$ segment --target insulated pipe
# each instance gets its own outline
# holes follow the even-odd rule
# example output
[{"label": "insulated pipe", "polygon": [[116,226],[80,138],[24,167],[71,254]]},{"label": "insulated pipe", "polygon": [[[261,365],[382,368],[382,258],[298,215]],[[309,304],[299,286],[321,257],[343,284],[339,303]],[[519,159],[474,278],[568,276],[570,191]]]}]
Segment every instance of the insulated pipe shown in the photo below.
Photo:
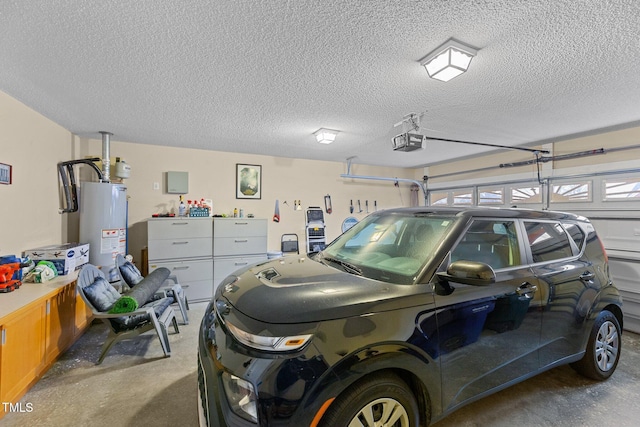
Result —
[{"label": "insulated pipe", "polygon": [[102,134],[102,161],[103,177],[102,182],[110,182],[110,136],[114,134],[106,131],[101,131],[98,133]]},{"label": "insulated pipe", "polygon": [[82,159],[63,162],[58,163],[58,167],[59,175],[62,181],[63,187],[62,187],[65,198],[66,206],[58,211],[61,213],[69,213],[78,211],[78,207],[77,186],[73,166],[79,164],[86,164],[93,168],[96,173],[97,173],[99,181],[103,180],[102,172],[99,169],[94,162],[101,160],[98,158],[92,158],[88,159]]}]

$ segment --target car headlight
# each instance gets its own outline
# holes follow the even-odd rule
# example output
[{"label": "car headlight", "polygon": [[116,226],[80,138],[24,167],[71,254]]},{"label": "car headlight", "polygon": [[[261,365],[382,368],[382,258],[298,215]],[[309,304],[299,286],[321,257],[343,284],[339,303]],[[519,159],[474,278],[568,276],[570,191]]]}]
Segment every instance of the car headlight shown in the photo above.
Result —
[{"label": "car headlight", "polygon": [[228,322],[225,323],[229,330],[236,339],[243,344],[249,347],[264,351],[279,352],[283,352],[296,350],[302,347],[311,339],[312,334],[283,337],[269,337],[252,334],[241,329]]},{"label": "car headlight", "polygon": [[222,375],[223,384],[227,400],[234,413],[252,422],[257,423],[257,407],[256,402],[257,400],[253,385],[249,382],[229,373],[225,372]]}]

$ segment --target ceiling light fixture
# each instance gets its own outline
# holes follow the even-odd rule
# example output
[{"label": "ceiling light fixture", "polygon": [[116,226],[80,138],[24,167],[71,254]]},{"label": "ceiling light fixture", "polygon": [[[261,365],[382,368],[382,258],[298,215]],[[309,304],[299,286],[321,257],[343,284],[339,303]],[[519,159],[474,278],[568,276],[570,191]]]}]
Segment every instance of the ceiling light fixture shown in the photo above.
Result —
[{"label": "ceiling light fixture", "polygon": [[332,143],[335,139],[338,133],[338,131],[322,128],[313,133],[316,137],[317,142],[324,144],[328,144]]},{"label": "ceiling light fixture", "polygon": [[430,77],[439,80],[446,82],[463,73],[467,70],[472,59],[479,50],[466,45],[452,38],[441,45],[436,49],[420,60],[420,64],[425,67]]}]

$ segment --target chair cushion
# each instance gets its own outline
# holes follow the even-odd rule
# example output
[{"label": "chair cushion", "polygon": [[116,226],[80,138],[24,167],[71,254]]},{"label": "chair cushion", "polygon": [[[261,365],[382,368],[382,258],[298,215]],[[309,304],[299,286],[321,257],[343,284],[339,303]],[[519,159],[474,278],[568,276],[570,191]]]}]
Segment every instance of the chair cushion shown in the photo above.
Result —
[{"label": "chair cushion", "polygon": [[131,262],[128,261],[120,266],[120,273],[124,281],[130,286],[135,286],[144,279],[137,267]]},{"label": "chair cushion", "polygon": [[103,312],[109,311],[120,297],[120,295],[114,287],[103,277],[96,277],[93,283],[83,288],[85,295],[89,301],[98,311]]}]

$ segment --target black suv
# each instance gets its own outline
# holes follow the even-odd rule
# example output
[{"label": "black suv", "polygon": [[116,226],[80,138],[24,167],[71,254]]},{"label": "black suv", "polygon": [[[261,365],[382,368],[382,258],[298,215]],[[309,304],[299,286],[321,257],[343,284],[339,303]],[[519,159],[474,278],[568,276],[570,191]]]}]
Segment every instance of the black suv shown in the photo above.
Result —
[{"label": "black suv", "polygon": [[200,421],[208,426],[426,426],[468,403],[561,364],[570,364],[580,373],[600,381],[612,375],[620,358],[622,323],[621,298],[610,277],[606,253],[591,223],[586,218],[567,213],[510,209],[440,208],[425,207],[382,211],[371,214],[331,243],[325,250],[309,257],[291,256],[249,266],[226,278],[219,286],[201,324],[198,363]]}]

